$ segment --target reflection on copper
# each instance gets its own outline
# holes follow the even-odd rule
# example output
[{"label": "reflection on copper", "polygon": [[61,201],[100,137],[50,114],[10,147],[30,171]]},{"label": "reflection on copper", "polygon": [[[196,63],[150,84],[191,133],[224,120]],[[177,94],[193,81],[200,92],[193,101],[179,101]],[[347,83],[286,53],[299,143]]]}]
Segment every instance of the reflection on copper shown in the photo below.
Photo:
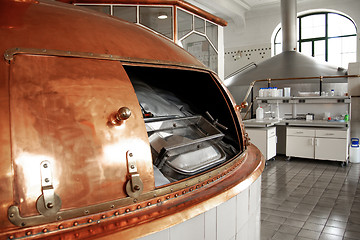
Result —
[{"label": "reflection on copper", "polygon": [[[264,168],[264,159],[258,149],[252,145],[245,146],[244,128],[236,104],[216,75],[205,67],[193,57],[172,43],[137,26],[107,17],[95,18],[94,14],[90,14],[73,6],[50,2],[36,4],[31,1],[17,2],[0,3],[0,9],[14,13],[21,10],[21,24],[7,15],[6,21],[22,27],[20,31],[0,26],[0,48],[5,57],[0,63],[0,122],[2,126],[0,156],[0,239],[39,239],[108,238],[133,239],[167,228],[196,216],[228,200],[250,186],[260,175]],[[141,108],[131,81],[124,67],[131,66],[151,67],[155,69],[174,69],[192,73],[200,73],[209,78],[209,84],[215,84],[215,89],[220,92],[218,101],[223,102],[234,133],[237,153],[219,165],[183,179],[155,187],[153,160],[148,136]],[[48,194],[61,202],[60,210],[53,212],[37,208],[37,203]],[[45,160],[51,163],[52,189],[45,184],[46,180],[41,178],[40,166]],[[116,119],[122,123],[109,126],[109,117],[125,105],[132,113]],[[127,184],[132,184],[131,180],[143,183],[140,194],[130,198],[126,191]],[[49,32],[62,36],[49,40]],[[78,23],[76,30],[72,27],[74,22]],[[199,98],[210,97],[199,93]],[[130,186],[136,190],[136,185]]]},{"label": "reflection on copper", "polygon": [[41,161],[46,160],[53,162],[53,160],[51,157],[44,155],[37,155],[25,152],[23,152],[17,157],[15,161],[19,167],[16,177],[18,180],[22,179],[26,180],[26,184],[21,184],[22,188],[18,190],[23,192],[19,195],[25,196],[20,199],[20,203],[24,202],[24,199],[35,199],[41,195],[40,165]]}]

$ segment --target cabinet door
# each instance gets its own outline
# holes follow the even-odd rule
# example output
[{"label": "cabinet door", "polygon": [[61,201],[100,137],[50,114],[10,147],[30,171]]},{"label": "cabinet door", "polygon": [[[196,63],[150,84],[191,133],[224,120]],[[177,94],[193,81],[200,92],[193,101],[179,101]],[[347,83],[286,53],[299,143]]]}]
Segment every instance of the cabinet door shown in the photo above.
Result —
[{"label": "cabinet door", "polygon": [[347,157],[347,143],[346,139],[342,139],[322,138],[316,138],[315,141],[315,158],[317,159],[330,160],[342,161],[346,161]]},{"label": "cabinet door", "polygon": [[267,154],[266,158],[267,160],[276,156],[276,148],[277,140],[277,136],[272,136],[267,139]]},{"label": "cabinet door", "polygon": [[267,161],[267,155],[266,157],[267,151],[266,152],[267,147],[266,130],[266,129],[259,128],[257,129],[247,128],[246,131],[248,134],[250,138],[250,142],[254,144],[261,152],[264,156]]},{"label": "cabinet door", "polygon": [[299,157],[308,158],[314,158],[314,138],[312,137],[303,137],[291,136],[287,136],[286,145],[286,155],[289,156]]}]

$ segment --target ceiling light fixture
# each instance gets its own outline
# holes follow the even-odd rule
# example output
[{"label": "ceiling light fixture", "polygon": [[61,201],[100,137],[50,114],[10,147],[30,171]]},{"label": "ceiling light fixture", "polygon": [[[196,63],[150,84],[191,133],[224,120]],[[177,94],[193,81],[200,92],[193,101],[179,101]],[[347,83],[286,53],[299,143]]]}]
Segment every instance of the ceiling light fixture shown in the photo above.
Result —
[{"label": "ceiling light fixture", "polygon": [[167,14],[163,12],[160,12],[158,16],[158,19],[162,19],[160,20],[167,19],[168,18]]}]

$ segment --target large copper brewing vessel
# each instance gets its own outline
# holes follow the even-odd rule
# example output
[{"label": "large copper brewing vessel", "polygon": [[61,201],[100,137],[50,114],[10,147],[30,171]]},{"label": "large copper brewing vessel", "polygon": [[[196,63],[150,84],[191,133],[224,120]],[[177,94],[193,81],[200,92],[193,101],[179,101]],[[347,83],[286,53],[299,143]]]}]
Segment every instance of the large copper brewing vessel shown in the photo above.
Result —
[{"label": "large copper brewing vessel", "polygon": [[[238,108],[217,76],[184,50],[164,38],[138,26],[104,15],[66,4],[50,1],[13,0],[0,2],[0,51],[4,57],[0,63],[0,124],[1,128],[0,171],[0,239],[51,239],[96,238],[108,235],[120,239],[132,239],[163,229],[191,218],[229,199],[251,184],[261,173],[264,167],[263,158],[257,148],[247,143]],[[169,92],[188,104],[196,116],[222,138],[214,141],[205,132],[206,147],[231,145],[232,153],[227,153],[217,162],[205,167],[200,164],[195,172],[184,172],[177,177],[161,169],[162,164],[168,164],[171,156],[164,154],[158,175],[170,182],[156,184],[155,174],[154,149],[149,140],[150,134],[146,120],[154,115],[142,109],[134,89],[134,78],[149,86]],[[196,139],[190,144],[197,143],[197,150],[187,146],[186,155],[205,148]],[[165,151],[182,155],[183,146]],[[166,121],[185,121],[183,117],[168,117]],[[203,159],[194,159],[200,163]],[[190,160],[183,156],[184,161]]]}]

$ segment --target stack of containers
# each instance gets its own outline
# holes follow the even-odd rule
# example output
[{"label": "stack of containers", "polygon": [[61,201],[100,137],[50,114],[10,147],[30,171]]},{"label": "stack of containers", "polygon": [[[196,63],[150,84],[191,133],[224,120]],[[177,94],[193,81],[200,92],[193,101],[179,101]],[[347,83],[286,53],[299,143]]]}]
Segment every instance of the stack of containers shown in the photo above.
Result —
[{"label": "stack of containers", "polygon": [[271,97],[283,97],[283,89],[277,89],[277,87],[269,87],[267,88],[260,88],[259,93],[259,97],[266,97],[264,98]]}]

